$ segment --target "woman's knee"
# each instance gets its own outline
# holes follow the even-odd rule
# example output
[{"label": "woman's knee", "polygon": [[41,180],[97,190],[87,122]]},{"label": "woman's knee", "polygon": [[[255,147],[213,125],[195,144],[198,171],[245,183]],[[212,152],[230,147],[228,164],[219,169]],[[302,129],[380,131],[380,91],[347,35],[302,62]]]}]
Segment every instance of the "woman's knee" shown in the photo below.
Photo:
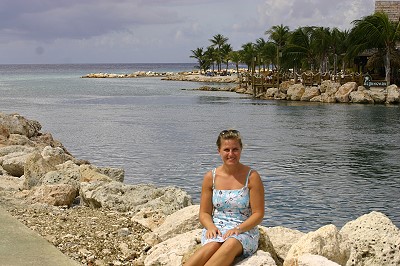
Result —
[{"label": "woman's knee", "polygon": [[217,242],[211,242],[206,244],[202,247],[202,251],[206,253],[207,254],[213,254],[221,247],[223,243]]},{"label": "woman's knee", "polygon": [[228,238],[223,244],[220,249],[221,249],[221,251],[228,253],[235,254],[235,256],[240,256],[243,252],[243,247],[240,241],[234,238]]}]

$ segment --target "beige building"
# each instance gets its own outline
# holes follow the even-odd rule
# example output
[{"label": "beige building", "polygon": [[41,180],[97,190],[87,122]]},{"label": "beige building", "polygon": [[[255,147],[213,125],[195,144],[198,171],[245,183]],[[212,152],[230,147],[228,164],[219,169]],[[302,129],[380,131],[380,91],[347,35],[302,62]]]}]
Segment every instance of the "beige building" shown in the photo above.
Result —
[{"label": "beige building", "polygon": [[375,0],[375,12],[382,11],[386,13],[391,21],[399,21],[400,19],[400,0],[384,1]]}]

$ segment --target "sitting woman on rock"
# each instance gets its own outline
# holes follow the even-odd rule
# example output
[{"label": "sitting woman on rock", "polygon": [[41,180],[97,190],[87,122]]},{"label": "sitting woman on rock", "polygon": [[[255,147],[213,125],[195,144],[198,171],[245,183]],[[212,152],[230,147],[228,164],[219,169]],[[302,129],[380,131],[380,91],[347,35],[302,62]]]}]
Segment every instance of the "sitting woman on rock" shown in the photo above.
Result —
[{"label": "sitting woman on rock", "polygon": [[264,216],[264,189],[262,181],[259,174],[254,170],[240,162],[240,158],[243,146],[240,134],[237,130],[223,130],[219,135],[217,141],[218,151],[221,157],[223,164],[210,171],[205,174],[202,187],[199,218],[201,223],[205,227],[202,232],[202,247],[194,253],[192,257],[186,262],[185,266],[200,265],[232,265],[236,257],[248,257],[257,251],[258,247],[259,233],[257,225],[260,224]]}]

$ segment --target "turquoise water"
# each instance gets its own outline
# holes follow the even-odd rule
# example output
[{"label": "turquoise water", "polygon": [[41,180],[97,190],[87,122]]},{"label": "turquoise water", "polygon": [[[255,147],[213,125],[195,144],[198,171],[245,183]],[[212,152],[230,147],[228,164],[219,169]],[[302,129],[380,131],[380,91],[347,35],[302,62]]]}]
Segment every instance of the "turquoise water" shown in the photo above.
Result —
[{"label": "turquoise water", "polygon": [[221,129],[236,128],[241,131],[246,145],[241,160],[260,172],[266,189],[266,216],[263,223],[266,227],[280,225],[305,231],[315,230],[321,226],[332,223],[339,227],[363,214],[374,210],[384,212],[396,225],[400,227],[400,210],[398,197],[400,190],[400,179],[399,106],[343,104],[329,104],[257,100],[244,95],[226,92],[207,92],[189,90],[204,85],[198,83],[163,81],[159,78],[117,79],[81,79],[83,75],[94,72],[113,73],[129,73],[141,70],[158,72],[192,70],[192,64],[98,64],[94,65],[0,65],[0,112],[17,113],[40,122],[43,128],[41,132],[49,132],[65,146],[75,157],[88,160],[98,166],[122,167],[126,170],[125,182],[130,184],[143,183],[153,183],[160,186],[175,185],[187,190],[192,196],[195,203],[199,201],[201,181],[204,173],[220,163],[215,144],[216,137]]}]

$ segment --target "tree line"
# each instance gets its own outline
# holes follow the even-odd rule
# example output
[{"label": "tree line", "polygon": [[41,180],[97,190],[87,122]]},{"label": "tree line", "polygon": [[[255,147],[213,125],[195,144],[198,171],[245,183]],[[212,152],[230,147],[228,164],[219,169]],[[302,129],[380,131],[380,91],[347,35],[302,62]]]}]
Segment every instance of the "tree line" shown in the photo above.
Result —
[{"label": "tree line", "polygon": [[246,64],[249,71],[252,67],[264,70],[268,69],[274,71],[284,72],[290,69],[296,72],[308,70],[323,72],[331,71],[334,75],[340,71],[345,72],[346,69],[354,66],[354,59],[363,53],[368,52],[368,60],[364,66],[369,70],[383,68],[385,79],[389,84],[393,68],[398,70],[400,66],[400,21],[390,21],[386,13],[382,12],[377,12],[352,22],[353,27],[349,30],[342,30],[335,28],[312,26],[299,27],[291,32],[288,26],[280,25],[273,26],[264,32],[268,39],[259,38],[254,42],[249,42],[242,45],[240,50],[234,51],[228,41],[229,39],[221,34],[216,34],[209,40],[211,44],[206,49],[202,47],[191,50],[193,54],[189,57],[197,59],[199,69],[205,71],[212,68],[220,73],[224,66],[227,72],[229,62],[235,63],[238,72],[240,64]]}]

